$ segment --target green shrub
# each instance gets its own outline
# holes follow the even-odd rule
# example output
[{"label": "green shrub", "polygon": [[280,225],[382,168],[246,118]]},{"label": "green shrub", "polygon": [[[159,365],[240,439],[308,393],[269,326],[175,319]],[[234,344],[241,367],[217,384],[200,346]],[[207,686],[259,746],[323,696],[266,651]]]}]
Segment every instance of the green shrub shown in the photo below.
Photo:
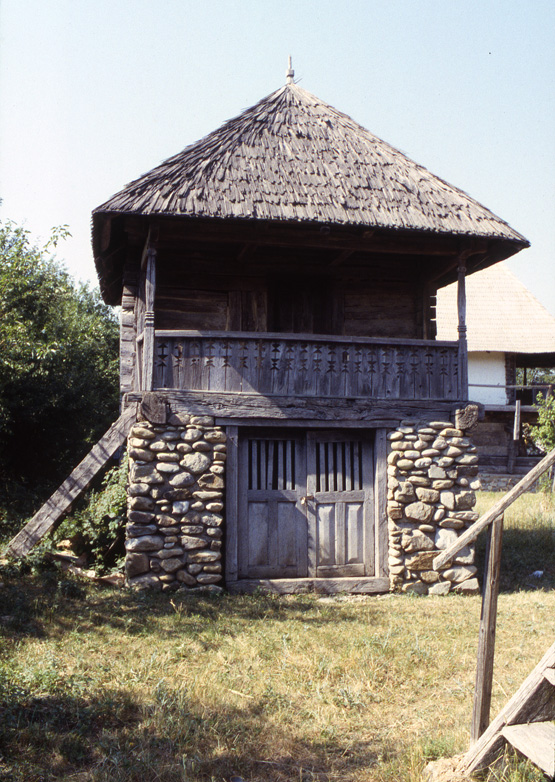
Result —
[{"label": "green shrub", "polygon": [[77,554],[86,554],[88,565],[94,568],[99,574],[119,566],[124,555],[124,530],[126,514],[127,457],[120,465],[109,469],[104,478],[99,490],[88,493],[81,507],[58,527],[54,537],[54,544],[66,538],[72,541],[72,549]]}]

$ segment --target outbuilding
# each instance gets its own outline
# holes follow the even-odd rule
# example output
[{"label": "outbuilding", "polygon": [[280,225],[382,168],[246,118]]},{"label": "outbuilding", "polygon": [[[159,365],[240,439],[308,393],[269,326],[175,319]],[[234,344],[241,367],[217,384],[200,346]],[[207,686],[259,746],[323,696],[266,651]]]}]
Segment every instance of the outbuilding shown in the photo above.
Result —
[{"label": "outbuilding", "polygon": [[[430,561],[475,519],[473,487],[477,457],[466,431],[476,420],[476,408],[469,406],[465,320],[465,276],[507,258],[528,245],[526,240],[493,213],[294,83],[291,71],[286,85],[113,195],[93,212],[93,248],[104,301],[121,307],[121,386],[123,410],[136,410],[140,420],[131,428],[127,573],[130,584],[168,589],[216,584],[235,590],[382,592],[394,587],[423,593],[476,588],[472,550],[438,574]],[[458,341],[436,340],[435,305],[437,288],[458,280]]]}]

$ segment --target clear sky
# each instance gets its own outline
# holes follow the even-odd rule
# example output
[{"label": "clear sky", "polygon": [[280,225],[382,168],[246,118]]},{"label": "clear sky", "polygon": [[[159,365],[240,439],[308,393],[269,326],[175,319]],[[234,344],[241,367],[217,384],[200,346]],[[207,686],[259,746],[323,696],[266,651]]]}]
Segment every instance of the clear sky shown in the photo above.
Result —
[{"label": "clear sky", "polygon": [[239,0],[0,0],[0,217],[23,223],[37,236],[47,238],[50,227],[67,223],[73,235],[57,252],[75,278],[95,280],[90,240],[90,212],[129,182],[284,84],[289,53],[300,84],[488,207],[533,242],[508,265],[551,312],[555,315],[555,0]]}]

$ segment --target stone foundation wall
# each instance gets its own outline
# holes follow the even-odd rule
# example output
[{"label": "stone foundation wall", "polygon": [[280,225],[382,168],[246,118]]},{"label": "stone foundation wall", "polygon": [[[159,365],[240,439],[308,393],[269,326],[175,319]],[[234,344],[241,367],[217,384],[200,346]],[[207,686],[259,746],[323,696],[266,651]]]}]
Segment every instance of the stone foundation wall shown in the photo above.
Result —
[{"label": "stone foundation wall", "polygon": [[465,547],[451,565],[438,573],[431,568],[433,560],[440,550],[445,549],[479,517],[473,510],[476,501],[475,492],[479,487],[476,449],[462,431],[449,422],[422,422],[406,421],[388,435],[388,511],[390,579],[392,588],[424,594],[447,594],[451,590],[475,594],[479,589],[474,562],[474,548]]},{"label": "stone foundation wall", "polygon": [[190,588],[216,584],[222,580],[222,566],[221,559],[226,436],[222,428],[215,426],[212,416],[171,415],[168,423],[159,426],[146,422],[136,424],[131,431],[128,444],[129,450],[128,521],[126,531],[126,577],[129,585],[170,590],[184,585]]}]

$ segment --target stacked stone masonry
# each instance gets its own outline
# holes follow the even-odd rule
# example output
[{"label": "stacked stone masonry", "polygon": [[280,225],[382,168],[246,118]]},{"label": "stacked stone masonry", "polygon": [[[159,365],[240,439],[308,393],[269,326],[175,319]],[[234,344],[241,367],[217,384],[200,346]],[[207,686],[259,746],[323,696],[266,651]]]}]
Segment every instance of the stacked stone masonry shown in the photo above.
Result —
[{"label": "stacked stone masonry", "polygon": [[425,422],[404,421],[398,428],[388,434],[388,505],[390,588],[422,594],[446,594],[451,591],[474,593],[479,591],[473,547],[465,547],[449,565],[438,572],[433,569],[433,561],[439,552],[449,547],[479,516],[473,509],[476,501],[475,492],[480,486],[478,478],[478,459],[475,448],[462,430],[454,427],[452,423],[439,421]]},{"label": "stacked stone masonry", "polygon": [[166,591],[184,586],[192,588],[218,584],[222,579],[221,551],[223,530],[224,480],[226,453],[226,436],[221,427],[215,427],[213,417],[173,414],[162,427],[144,421],[133,426],[128,443],[129,452],[128,521],[126,531],[126,575],[129,586],[157,588]]}]

